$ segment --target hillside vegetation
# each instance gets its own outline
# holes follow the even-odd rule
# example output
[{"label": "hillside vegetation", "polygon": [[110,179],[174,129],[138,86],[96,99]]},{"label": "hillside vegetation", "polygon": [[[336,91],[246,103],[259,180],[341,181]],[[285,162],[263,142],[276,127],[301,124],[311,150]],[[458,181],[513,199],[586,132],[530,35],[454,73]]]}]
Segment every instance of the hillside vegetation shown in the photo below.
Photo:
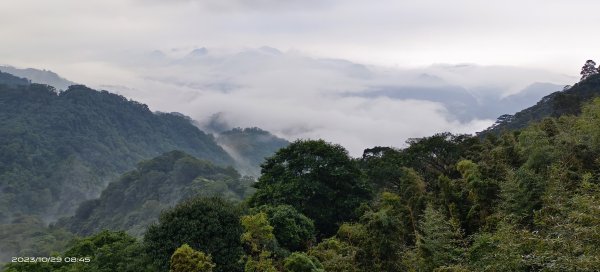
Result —
[{"label": "hillside vegetation", "polygon": [[149,225],[157,220],[161,211],[189,198],[200,195],[207,196],[219,196],[227,199],[240,201],[250,195],[254,191],[251,187],[254,180],[248,177],[243,178],[231,167],[225,168],[217,166],[208,161],[200,160],[179,151],[171,151],[151,160],[140,162],[136,169],[123,175],[118,181],[109,184],[98,199],[89,200],[81,204],[73,216],[60,222],[57,226],[64,226],[74,233],[82,235],[90,235],[104,229],[126,231],[130,234],[137,236],[141,236]]},{"label": "hillside vegetation", "polygon": [[559,117],[563,115],[575,115],[579,114],[584,103],[600,95],[598,88],[600,84],[600,74],[593,74],[580,82],[572,86],[566,86],[564,90],[553,93],[544,97],[537,104],[513,114],[507,114],[500,116],[495,124],[490,128],[480,133],[484,135],[489,133],[498,134],[507,131],[525,128],[530,122],[537,122],[546,117]]},{"label": "hillside vegetation", "polygon": [[181,150],[200,158],[207,159],[221,165],[230,165],[232,161],[225,151],[217,145],[213,137],[202,132],[183,116],[171,114],[154,114],[144,105],[104,91],[100,92],[81,86],[71,86],[67,91],[57,93],[51,86],[33,84],[12,86],[0,85],[0,223],[8,223],[15,214],[38,215],[46,220],[72,214],[80,202],[97,196],[110,180],[133,168],[137,162],[174,150]]}]

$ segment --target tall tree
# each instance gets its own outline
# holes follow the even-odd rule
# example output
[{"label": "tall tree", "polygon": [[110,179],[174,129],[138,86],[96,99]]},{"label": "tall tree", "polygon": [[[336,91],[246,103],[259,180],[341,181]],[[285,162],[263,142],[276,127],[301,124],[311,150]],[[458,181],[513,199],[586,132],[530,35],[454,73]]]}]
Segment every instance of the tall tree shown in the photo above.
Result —
[{"label": "tall tree", "polygon": [[424,213],[423,218],[420,224],[421,234],[417,244],[418,252],[420,259],[424,261],[420,264],[424,271],[431,271],[436,268],[446,266],[459,264],[463,262],[464,254],[464,242],[462,232],[457,221],[452,219],[449,219],[433,207],[428,206]]},{"label": "tall tree", "polygon": [[184,244],[173,253],[171,260],[170,268],[169,272],[212,272],[215,265],[212,261],[211,255],[207,255],[202,252],[197,251],[193,249],[186,244]]},{"label": "tall tree", "polygon": [[250,198],[250,204],[255,207],[263,205],[278,205],[285,204],[290,205],[313,220],[321,238],[334,234],[340,223],[356,218],[355,210],[362,203],[369,200],[371,196],[371,190],[363,178],[356,162],[350,158],[347,151],[342,146],[329,143],[322,140],[299,140],[280,150],[274,156],[269,158],[262,166],[262,175],[256,184],[257,192]]},{"label": "tall tree", "polygon": [[401,197],[392,193],[384,192],[377,203],[373,207],[368,209],[361,217],[359,223],[345,224],[341,226],[336,236],[341,240],[351,245],[356,245],[358,249],[356,253],[355,259],[359,268],[365,271],[404,271],[406,268],[401,261],[404,251],[408,248],[407,244],[411,243],[413,239],[413,227],[410,221],[410,213],[408,208]]},{"label": "tall tree", "polygon": [[273,228],[269,223],[267,214],[263,212],[260,212],[254,215],[249,215],[241,217],[241,223],[244,228],[244,232],[241,237],[241,240],[245,247],[247,253],[244,271],[247,272],[273,272],[277,271],[275,267],[273,256],[273,251],[276,250],[277,242],[273,233]]},{"label": "tall tree", "polygon": [[596,63],[592,60],[587,60],[585,64],[583,66],[580,73],[582,77],[581,78],[581,82],[590,76],[598,73],[598,71],[595,66],[596,66]]},{"label": "tall tree", "polygon": [[241,209],[235,204],[217,197],[206,198],[199,197],[184,202],[165,212],[160,216],[158,224],[150,226],[144,237],[145,250],[153,259],[157,266],[166,271],[169,266],[169,260],[173,252],[184,243],[196,250],[200,250],[211,255],[216,265],[215,272],[236,271],[241,271],[243,267],[238,263],[243,253],[240,238],[243,230],[240,223]]},{"label": "tall tree", "polygon": [[301,252],[295,252],[285,259],[284,263],[284,267],[286,272],[324,272],[323,267],[317,258],[310,256],[305,253]]},{"label": "tall tree", "polygon": [[299,212],[291,206],[287,205],[269,206],[264,205],[256,209],[267,214],[270,225],[273,226],[273,233],[279,245],[291,251],[304,251],[315,241],[315,229],[313,221]]}]

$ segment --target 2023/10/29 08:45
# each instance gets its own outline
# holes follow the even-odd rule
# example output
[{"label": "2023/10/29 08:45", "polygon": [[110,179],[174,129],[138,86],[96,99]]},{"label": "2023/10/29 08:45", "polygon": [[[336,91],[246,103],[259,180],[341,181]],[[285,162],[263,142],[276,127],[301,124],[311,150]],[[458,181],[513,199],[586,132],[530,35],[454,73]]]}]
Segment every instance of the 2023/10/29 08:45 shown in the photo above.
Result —
[{"label": "2023/10/29 08:45", "polygon": [[53,257],[12,257],[11,260],[12,263],[39,263],[37,262],[46,263],[74,263],[78,262],[83,263],[87,263],[91,262],[91,257],[64,257],[57,256]]}]

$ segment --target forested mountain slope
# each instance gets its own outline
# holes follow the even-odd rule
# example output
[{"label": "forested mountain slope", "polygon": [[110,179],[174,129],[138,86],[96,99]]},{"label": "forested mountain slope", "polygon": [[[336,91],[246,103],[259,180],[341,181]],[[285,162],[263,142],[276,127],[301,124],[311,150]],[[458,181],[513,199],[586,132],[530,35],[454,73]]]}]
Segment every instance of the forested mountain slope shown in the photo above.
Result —
[{"label": "forested mountain slope", "polygon": [[289,145],[288,141],[259,128],[254,127],[252,128],[236,128],[219,133],[217,137],[217,141],[228,153],[236,161],[236,168],[244,174],[256,177],[260,176],[260,165],[266,160],[264,159],[271,156],[279,149]]},{"label": "forested mountain slope", "polygon": [[99,198],[83,202],[72,217],[61,220],[58,225],[80,235],[90,235],[103,229],[126,231],[134,236],[141,236],[152,222],[156,221],[161,211],[191,197],[200,195],[207,196],[218,196],[233,200],[242,200],[251,194],[254,180],[248,177],[242,177],[231,167],[226,168],[217,166],[208,161],[197,159],[180,151],[172,151],[147,161],[140,162],[136,169],[123,175],[118,181],[110,183]]},{"label": "forested mountain slope", "polygon": [[498,134],[507,130],[521,129],[525,127],[531,122],[539,121],[546,117],[558,117],[564,115],[572,114],[576,115],[580,113],[582,104],[591,100],[592,98],[600,96],[600,74],[596,74],[590,76],[571,87],[567,87],[562,91],[555,92],[543,98],[535,105],[518,112],[515,115],[507,114],[500,116],[495,125],[480,133],[485,134],[491,133]]},{"label": "forested mountain slope", "polygon": [[108,182],[134,167],[137,162],[174,150],[181,150],[199,158],[206,159],[220,165],[230,165],[234,162],[223,149],[217,145],[213,137],[204,133],[192,124],[190,120],[178,114],[155,114],[145,105],[105,91],[96,91],[80,85],[72,86],[67,90],[59,93],[49,86],[34,84],[27,85],[13,84],[12,86],[0,85],[0,223],[9,222],[14,214],[40,215],[44,220],[72,214],[80,202],[97,196]]},{"label": "forested mountain slope", "polygon": [[0,71],[0,85],[10,86],[29,85],[30,81],[24,78],[17,77],[11,74]]},{"label": "forested mountain slope", "polygon": [[28,68],[22,69],[10,66],[0,66],[0,71],[6,72],[19,77],[26,78],[32,83],[36,83],[41,84],[52,86],[58,90],[65,90],[72,85],[76,85],[76,83],[65,79],[53,72],[48,70],[41,70],[32,68]]}]

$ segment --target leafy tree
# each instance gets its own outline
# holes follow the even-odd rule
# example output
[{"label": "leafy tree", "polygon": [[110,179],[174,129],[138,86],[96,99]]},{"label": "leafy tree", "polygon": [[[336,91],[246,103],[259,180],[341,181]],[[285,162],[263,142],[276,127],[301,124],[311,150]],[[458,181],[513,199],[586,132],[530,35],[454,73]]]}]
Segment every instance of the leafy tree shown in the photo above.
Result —
[{"label": "leafy tree", "polygon": [[462,263],[464,259],[464,250],[465,242],[461,231],[458,222],[452,219],[450,220],[441,213],[429,205],[424,213],[422,221],[420,223],[420,235],[417,244],[417,248],[419,257],[422,262],[420,265],[424,271],[432,271],[437,268],[450,265],[456,265]]},{"label": "leafy tree", "polygon": [[273,228],[273,232],[279,245],[291,251],[302,251],[307,249],[315,239],[315,228],[312,220],[300,213],[291,206],[287,205],[270,206],[266,205],[257,208],[257,210],[266,213],[268,216],[269,223]]},{"label": "leafy tree", "polygon": [[580,73],[581,77],[581,81],[585,80],[586,79],[590,76],[598,73],[598,71],[595,66],[596,66],[596,63],[592,60],[587,60],[585,64],[583,66]]},{"label": "leafy tree", "polygon": [[471,149],[478,144],[478,139],[465,135],[455,135],[448,133],[440,133],[429,137],[410,139],[407,141],[408,147],[403,152],[407,162],[404,166],[409,167],[417,171],[424,179],[429,181],[428,188],[433,191],[437,191],[436,184],[432,183],[442,174],[451,178],[457,178],[461,175],[457,172],[455,164],[462,158],[468,158],[472,153]]},{"label": "leafy tree", "polygon": [[296,252],[293,253],[285,259],[284,264],[285,271],[294,272],[324,272],[323,267],[317,259],[304,253]]},{"label": "leafy tree", "polygon": [[273,227],[269,223],[268,218],[266,213],[261,212],[254,215],[249,215],[241,217],[241,223],[244,228],[244,232],[241,237],[241,241],[247,248],[251,255],[258,255],[261,251],[274,249],[276,245],[276,240],[273,231]]},{"label": "leafy tree", "polygon": [[474,230],[478,226],[484,225],[487,217],[493,213],[493,208],[498,196],[499,189],[497,184],[495,181],[482,177],[478,165],[469,160],[463,160],[457,163],[457,168],[461,174],[464,181],[467,186],[469,199],[474,204],[470,209],[467,218],[470,230]]},{"label": "leafy tree", "polygon": [[170,266],[170,272],[212,272],[215,265],[212,261],[211,255],[207,255],[202,252],[197,251],[193,249],[186,244],[184,244],[175,251],[171,257]]},{"label": "leafy tree", "polygon": [[278,269],[276,268],[270,252],[268,251],[261,251],[257,259],[252,258],[248,258],[244,268],[244,272],[278,272]]},{"label": "leafy tree", "polygon": [[272,252],[277,250],[277,242],[273,233],[273,228],[269,223],[266,213],[262,212],[255,214],[242,217],[241,222],[244,228],[244,232],[241,237],[241,240],[245,247],[248,254],[244,270],[247,272],[265,272],[276,271]]},{"label": "leafy tree", "polygon": [[496,229],[492,232],[479,232],[472,237],[473,241],[467,252],[469,266],[475,271],[535,271],[531,265],[531,257],[535,256],[534,251],[536,245],[534,233],[517,227],[517,224],[507,220],[502,220],[497,224]]},{"label": "leafy tree", "polygon": [[532,224],[535,211],[539,210],[543,204],[541,199],[545,188],[545,183],[542,176],[536,175],[532,171],[525,168],[520,168],[515,172],[508,176],[507,179],[500,184],[502,202],[500,206],[501,210],[507,215],[515,217],[516,221],[528,225]]},{"label": "leafy tree", "polygon": [[358,248],[340,240],[337,238],[328,238],[309,250],[308,254],[318,259],[326,271],[333,272],[356,272],[360,271],[356,262],[356,256]]},{"label": "leafy tree", "polygon": [[598,253],[600,249],[600,236],[598,230],[600,223],[600,187],[596,181],[592,182],[592,175],[588,173],[579,181],[579,188],[570,191],[565,181],[570,178],[565,172],[563,166],[556,165],[553,169],[546,191],[543,197],[544,207],[536,213],[535,223],[536,229],[540,231],[537,236],[537,243],[531,262],[542,270],[571,271],[595,271],[600,265],[600,257]]},{"label": "leafy tree", "polygon": [[383,193],[381,199],[372,209],[368,209],[361,217],[359,223],[345,224],[340,227],[336,236],[342,241],[357,247],[355,259],[359,267],[364,270],[374,269],[378,271],[401,271],[406,269],[402,263],[402,255],[414,238],[412,225],[410,222],[410,213],[399,196],[391,193]]},{"label": "leafy tree", "polygon": [[235,204],[217,197],[197,197],[184,202],[161,214],[158,224],[150,225],[144,237],[144,244],[146,251],[152,258],[157,266],[164,270],[168,269],[170,256],[181,244],[187,244],[192,248],[211,255],[216,265],[215,271],[241,271],[243,267],[238,263],[243,253],[240,239],[243,229],[240,223],[241,209]]},{"label": "leafy tree", "polygon": [[400,185],[398,184],[399,178],[403,176],[402,166],[407,164],[406,159],[401,150],[388,147],[373,147],[375,148],[365,149],[362,157],[360,161],[361,167],[365,173],[368,181],[377,191],[390,190],[396,191]]},{"label": "leafy tree", "polygon": [[263,205],[278,205],[285,204],[290,205],[313,220],[316,228],[321,236],[325,236],[333,234],[341,222],[356,218],[355,210],[362,203],[370,199],[370,188],[363,179],[355,161],[350,158],[347,151],[341,146],[328,143],[322,140],[299,140],[281,149],[272,157],[268,158],[262,167],[262,175],[256,184],[257,191],[250,199],[250,204],[255,207]]}]

